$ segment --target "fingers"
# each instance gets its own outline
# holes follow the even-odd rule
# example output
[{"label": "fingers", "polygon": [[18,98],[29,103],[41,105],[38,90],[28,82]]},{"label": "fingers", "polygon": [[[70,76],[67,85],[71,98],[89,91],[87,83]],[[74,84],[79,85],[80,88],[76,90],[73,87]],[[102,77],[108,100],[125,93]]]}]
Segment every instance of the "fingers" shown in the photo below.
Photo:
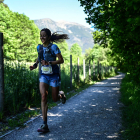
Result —
[{"label": "fingers", "polygon": [[47,61],[43,60],[41,60],[41,64],[44,65],[49,65],[49,63]]},{"label": "fingers", "polygon": [[45,60],[41,60],[41,64],[44,65],[45,65]]},{"label": "fingers", "polygon": [[32,70],[35,68],[32,66],[29,67],[31,71]]}]

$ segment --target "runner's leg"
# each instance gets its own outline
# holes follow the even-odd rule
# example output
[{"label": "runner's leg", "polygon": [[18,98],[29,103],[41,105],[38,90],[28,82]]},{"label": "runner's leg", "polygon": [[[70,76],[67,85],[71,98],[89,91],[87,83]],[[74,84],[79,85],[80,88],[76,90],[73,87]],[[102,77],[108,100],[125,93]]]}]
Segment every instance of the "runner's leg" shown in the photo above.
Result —
[{"label": "runner's leg", "polygon": [[54,102],[56,102],[60,100],[60,96],[58,96],[59,92],[59,86],[57,87],[52,87],[52,98]]},{"label": "runner's leg", "polygon": [[49,85],[45,83],[41,82],[40,81],[40,86],[41,100],[41,106],[43,118],[44,123],[45,122],[47,122],[47,112],[48,108],[47,103],[47,98]]},{"label": "runner's leg", "polygon": [[52,79],[50,81],[50,85],[52,88],[52,98],[54,102],[56,102],[61,99],[63,100],[61,100],[63,104],[66,102],[66,98],[64,92],[63,91],[59,91],[59,76],[58,75],[54,75]]}]

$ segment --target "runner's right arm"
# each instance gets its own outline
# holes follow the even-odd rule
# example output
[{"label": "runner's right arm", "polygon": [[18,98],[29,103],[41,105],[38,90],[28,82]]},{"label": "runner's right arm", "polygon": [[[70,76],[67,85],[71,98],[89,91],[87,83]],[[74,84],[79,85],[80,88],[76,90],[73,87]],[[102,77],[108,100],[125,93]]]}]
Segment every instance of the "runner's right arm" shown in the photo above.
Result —
[{"label": "runner's right arm", "polygon": [[38,62],[38,57],[36,61],[33,65],[33,66],[28,67],[30,68],[30,70],[36,69],[38,65],[39,61]]}]

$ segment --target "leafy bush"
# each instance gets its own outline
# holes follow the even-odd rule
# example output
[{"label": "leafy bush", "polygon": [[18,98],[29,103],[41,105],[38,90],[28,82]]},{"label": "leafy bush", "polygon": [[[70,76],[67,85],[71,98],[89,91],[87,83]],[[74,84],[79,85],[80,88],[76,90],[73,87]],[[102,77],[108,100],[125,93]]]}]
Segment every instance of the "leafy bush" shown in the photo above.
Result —
[{"label": "leafy bush", "polygon": [[38,86],[39,84],[38,75],[38,71],[36,70],[35,69],[32,73],[29,69],[29,64],[28,64],[21,62],[22,63],[17,62],[5,61],[4,66],[4,82],[5,88],[4,86],[5,92],[4,105],[6,113],[9,112],[10,114],[14,114],[24,109],[25,108],[32,106],[36,106],[39,102],[38,98],[39,99],[40,98]]},{"label": "leafy bush", "polygon": [[4,57],[10,59],[14,60],[17,59],[21,61],[24,60],[29,61],[33,61],[37,58],[36,45],[40,43],[40,39],[39,37],[40,31],[36,25],[35,25],[34,21],[30,20],[29,19],[26,15],[13,12],[7,7],[5,7],[1,2],[0,7],[0,32],[2,32],[4,36]]},{"label": "leafy bush", "polygon": [[[29,70],[29,66],[33,64],[31,64],[26,62],[10,61],[6,60],[4,62],[4,79],[5,89],[4,108],[4,113],[15,114],[29,107],[40,107],[40,102],[39,81],[38,77],[39,79],[38,69],[36,69],[32,71]],[[93,74],[93,67],[91,67],[91,77],[89,77],[89,67],[90,66],[86,65],[86,78],[84,82],[83,71],[83,67],[81,64],[79,67],[79,81],[78,78],[77,65],[73,65],[72,68],[72,75],[73,73],[72,82],[72,88],[70,88],[70,65],[68,64],[65,64],[61,65],[61,88],[65,93],[75,89],[82,85],[83,85],[91,81],[95,81],[101,79],[102,79],[106,76],[109,76],[111,73],[115,75],[112,70],[108,73],[105,73],[105,70],[103,76],[103,66],[102,68],[102,72],[101,70],[98,76],[98,68],[96,65],[94,70],[96,74]],[[51,89],[50,87],[49,90],[48,102],[52,102]]]},{"label": "leafy bush", "polygon": [[121,89],[121,100],[125,106],[123,110],[123,124],[125,129],[123,134],[123,138],[130,140],[135,139],[135,140],[139,140],[140,138],[140,116],[139,118],[140,112],[140,86],[136,86],[133,82],[132,80],[132,76],[130,74],[126,74],[125,78],[122,80]]}]

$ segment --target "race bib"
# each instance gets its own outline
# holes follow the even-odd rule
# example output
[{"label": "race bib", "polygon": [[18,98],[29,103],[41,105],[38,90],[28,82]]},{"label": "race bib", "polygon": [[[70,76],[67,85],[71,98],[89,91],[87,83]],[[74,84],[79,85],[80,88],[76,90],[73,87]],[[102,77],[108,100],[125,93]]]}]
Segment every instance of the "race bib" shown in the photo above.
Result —
[{"label": "race bib", "polygon": [[43,74],[53,74],[52,67],[51,65],[46,65],[48,66],[42,66],[41,69]]}]

